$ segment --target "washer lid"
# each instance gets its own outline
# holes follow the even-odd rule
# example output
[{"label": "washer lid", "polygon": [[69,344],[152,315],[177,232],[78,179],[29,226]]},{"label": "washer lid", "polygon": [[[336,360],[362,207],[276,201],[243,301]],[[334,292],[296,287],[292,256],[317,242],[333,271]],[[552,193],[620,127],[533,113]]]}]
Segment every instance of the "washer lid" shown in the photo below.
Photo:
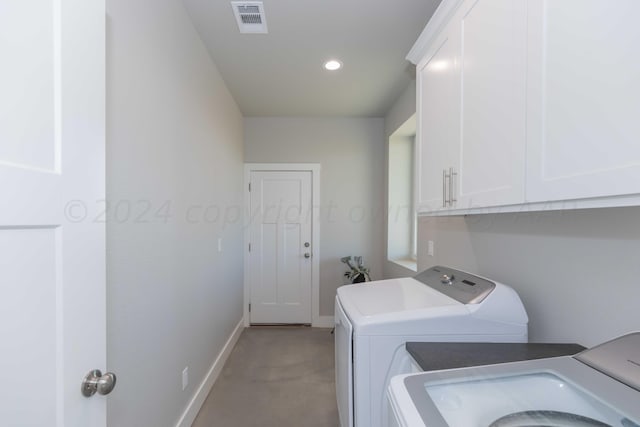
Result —
[{"label": "washer lid", "polygon": [[363,316],[368,316],[447,306],[463,306],[459,302],[411,278],[404,278],[400,279],[392,279],[353,285],[349,285],[338,288],[338,294],[345,305],[352,306]]}]

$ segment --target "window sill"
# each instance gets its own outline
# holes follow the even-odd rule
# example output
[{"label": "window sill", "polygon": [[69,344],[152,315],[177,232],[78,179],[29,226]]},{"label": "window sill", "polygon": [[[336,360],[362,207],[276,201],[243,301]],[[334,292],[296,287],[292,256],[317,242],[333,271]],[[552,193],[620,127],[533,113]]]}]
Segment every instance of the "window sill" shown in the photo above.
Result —
[{"label": "window sill", "polygon": [[416,260],[409,258],[403,258],[401,259],[391,259],[387,260],[389,261],[400,266],[413,271],[413,272],[417,272],[417,264]]}]

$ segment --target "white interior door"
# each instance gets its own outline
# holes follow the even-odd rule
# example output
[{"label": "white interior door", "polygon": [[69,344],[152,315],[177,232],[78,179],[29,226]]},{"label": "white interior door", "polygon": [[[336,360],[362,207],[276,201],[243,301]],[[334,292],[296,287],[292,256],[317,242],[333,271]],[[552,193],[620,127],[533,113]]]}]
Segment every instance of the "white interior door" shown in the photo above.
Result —
[{"label": "white interior door", "polygon": [[94,219],[105,193],[104,137],[105,65],[104,60],[105,8],[102,0],[1,0],[0,5],[0,163],[0,355],[0,426],[79,426],[106,426],[106,404],[103,396],[87,398],[81,394],[81,381],[88,370],[105,368],[105,226]]},{"label": "white interior door", "polygon": [[251,186],[250,201],[251,222],[250,227],[249,277],[251,297],[250,322],[254,324],[291,323],[312,323],[311,301],[312,265],[311,259],[313,246],[312,238],[312,171],[252,171],[250,175]]}]

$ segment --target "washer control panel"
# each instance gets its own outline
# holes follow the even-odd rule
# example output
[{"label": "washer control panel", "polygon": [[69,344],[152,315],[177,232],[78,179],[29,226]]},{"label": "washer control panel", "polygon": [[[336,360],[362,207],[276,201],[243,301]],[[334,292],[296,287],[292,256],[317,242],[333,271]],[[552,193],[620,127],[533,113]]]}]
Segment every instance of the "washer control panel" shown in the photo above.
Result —
[{"label": "washer control panel", "polygon": [[420,273],[413,278],[436,290],[464,304],[476,304],[482,302],[493,290],[497,285],[493,282],[488,280],[462,271],[442,266],[434,266]]}]

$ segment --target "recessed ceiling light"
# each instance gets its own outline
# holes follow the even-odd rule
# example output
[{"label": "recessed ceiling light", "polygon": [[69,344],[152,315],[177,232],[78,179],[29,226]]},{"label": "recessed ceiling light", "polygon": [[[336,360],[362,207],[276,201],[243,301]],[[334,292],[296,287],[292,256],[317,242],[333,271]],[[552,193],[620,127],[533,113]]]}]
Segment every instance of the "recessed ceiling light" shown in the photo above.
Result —
[{"label": "recessed ceiling light", "polygon": [[330,60],[324,63],[324,68],[329,71],[334,71],[338,70],[342,68],[342,64],[340,61],[336,60]]}]

